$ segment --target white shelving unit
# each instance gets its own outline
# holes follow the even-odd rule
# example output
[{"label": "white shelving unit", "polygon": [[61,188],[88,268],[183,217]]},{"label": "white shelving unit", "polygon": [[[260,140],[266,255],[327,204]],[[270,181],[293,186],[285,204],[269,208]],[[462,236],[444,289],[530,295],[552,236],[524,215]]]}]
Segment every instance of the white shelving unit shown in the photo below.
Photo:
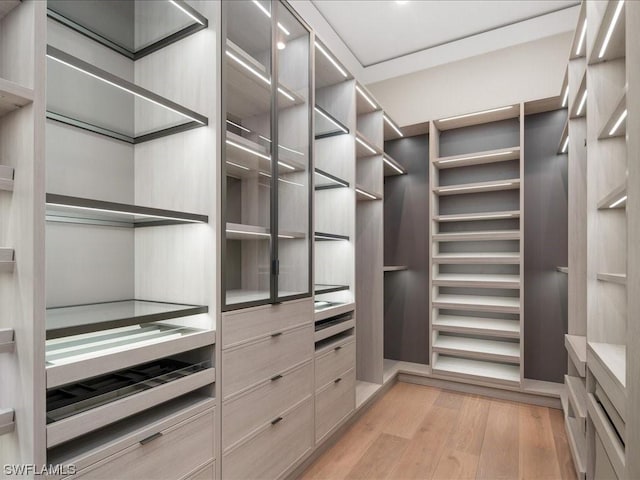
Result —
[{"label": "white shelving unit", "polygon": [[[512,105],[496,110],[435,121],[430,123],[430,179],[431,201],[430,283],[431,339],[430,352],[433,374],[446,378],[453,376],[474,383],[520,386],[524,378],[523,361],[523,258],[522,253],[523,197],[521,181],[523,176],[524,105]],[[464,131],[464,127],[486,124],[491,128],[501,120],[500,128],[511,128],[516,139],[513,145],[499,145],[493,150],[474,151],[466,144],[464,152],[453,155],[443,155],[441,144],[443,136]],[[494,168],[493,164],[501,164],[501,169]]]}]

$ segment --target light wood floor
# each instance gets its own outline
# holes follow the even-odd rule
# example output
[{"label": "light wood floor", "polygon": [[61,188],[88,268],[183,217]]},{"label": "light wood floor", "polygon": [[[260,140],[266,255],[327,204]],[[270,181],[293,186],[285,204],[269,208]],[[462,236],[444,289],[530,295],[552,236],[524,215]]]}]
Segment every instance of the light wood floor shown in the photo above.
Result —
[{"label": "light wood floor", "polygon": [[350,427],[346,433],[302,475],[302,479],[484,479],[568,479],[575,480],[576,476],[565,434],[563,414],[561,410],[516,403],[404,383],[397,383]]}]

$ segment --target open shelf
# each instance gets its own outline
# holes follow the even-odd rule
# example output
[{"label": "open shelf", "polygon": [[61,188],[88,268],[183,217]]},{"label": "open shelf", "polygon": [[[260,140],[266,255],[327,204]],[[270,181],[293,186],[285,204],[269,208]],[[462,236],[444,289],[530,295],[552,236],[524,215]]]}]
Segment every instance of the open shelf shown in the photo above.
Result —
[{"label": "open shelf", "polygon": [[484,360],[493,360],[503,362],[519,364],[520,360],[520,344],[515,342],[501,341],[439,334],[433,343],[433,352],[455,356],[459,356]]},{"label": "open shelf", "polygon": [[[226,223],[226,238],[233,240],[268,240],[271,236],[270,230],[265,227],[252,225],[232,223]],[[278,231],[278,238],[283,239],[302,239],[306,238],[306,234],[302,232]]]},{"label": "open shelf", "polygon": [[445,332],[465,334],[474,334],[510,338],[519,338],[520,332],[520,324],[518,320],[514,320],[465,316],[449,315],[437,314],[433,321],[433,328],[438,331]]},{"label": "open shelf", "polygon": [[[624,391],[626,384],[626,346],[616,344],[592,342],[588,342],[588,351],[591,355],[587,358],[592,358],[596,363],[602,367],[618,388]],[[598,378],[599,381],[607,393],[612,394],[605,389],[607,386]],[[593,370],[591,362],[588,367]],[[621,409],[619,413],[623,413],[623,409]]]},{"label": "open shelf", "polygon": [[121,301],[53,308],[48,308],[46,312],[46,336],[47,340],[100,331],[177,318],[209,312],[208,307],[204,306],[189,305],[138,300]]},{"label": "open shelf", "polygon": [[586,5],[584,2],[581,6],[578,18],[577,25],[571,47],[570,54],[570,60],[581,58],[586,56],[586,30],[587,26],[586,21]]},{"label": "open shelf", "polygon": [[500,274],[479,274],[457,273],[436,273],[433,277],[433,285],[443,287],[487,288],[520,289],[520,275]]},{"label": "open shelf", "polygon": [[480,241],[503,240],[520,240],[520,230],[501,230],[499,231],[480,231],[464,232],[442,233],[435,233],[432,235],[432,239],[439,242],[458,241]]},{"label": "open shelf", "polygon": [[626,87],[621,96],[621,98],[618,102],[615,108],[602,128],[598,138],[603,139],[618,137],[625,137],[626,133],[626,119],[627,115],[626,94]]},{"label": "open shelf", "polygon": [[0,190],[11,191],[13,190],[14,182],[14,169],[11,167],[3,165],[0,165]]},{"label": "open shelf", "polygon": [[568,152],[568,144],[569,140],[568,131],[568,118],[564,126],[560,139],[557,152],[559,154],[567,154]]},{"label": "open shelf", "polygon": [[433,307],[442,309],[455,310],[476,311],[502,313],[520,313],[520,301],[518,297],[487,296],[479,295],[465,295],[443,294],[438,294],[433,300]]},{"label": "open shelf", "polygon": [[513,104],[476,112],[473,112],[437,120],[434,123],[438,130],[442,131],[461,128],[470,126],[490,123],[513,118],[518,118],[520,114],[520,104]]},{"label": "open shelf", "polygon": [[384,176],[390,176],[403,175],[407,173],[406,169],[390,156],[384,152],[383,156],[384,168],[383,173],[384,171]]},{"label": "open shelf", "polygon": [[408,270],[408,267],[404,265],[392,265],[390,266],[384,266],[383,269],[384,272],[390,272],[403,271]]},{"label": "open shelf", "polygon": [[356,185],[355,192],[356,190],[356,201],[370,201],[379,200],[383,198],[381,194],[371,192],[367,190],[360,186]]},{"label": "open shelf", "polygon": [[47,221],[56,221],[70,223],[83,223],[99,225],[108,225],[138,227],[143,227],[195,223],[208,223],[208,216],[196,214],[151,208],[125,204],[46,193],[46,207]]},{"label": "open shelf", "polygon": [[0,273],[8,273],[14,271],[15,263],[15,254],[13,249],[9,248],[0,248]]},{"label": "open shelf", "polygon": [[52,388],[105,374],[115,370],[127,368],[167,356],[215,344],[216,331],[196,329],[162,323],[149,323],[53,340],[47,341],[45,354],[47,378],[47,388]]},{"label": "open shelf", "polygon": [[586,73],[586,69],[585,69],[577,92],[574,98],[572,103],[569,108],[569,118],[571,119],[585,117],[587,110],[587,90]]},{"label": "open shelf", "polygon": [[520,218],[520,211],[497,211],[495,212],[485,212],[464,214],[442,215],[434,215],[434,221],[442,223],[449,222],[476,221],[494,220],[513,219]]},{"label": "open shelf", "polygon": [[625,181],[625,183],[615,188],[603,198],[598,202],[598,210],[617,209],[626,209],[627,199],[627,186]]},{"label": "open shelf", "polygon": [[624,1],[620,1],[612,0],[607,3],[601,23],[596,26],[597,29],[593,46],[589,60],[589,64],[593,64],[625,57],[626,53],[625,38],[626,29],[625,26],[625,9]]},{"label": "open shelf", "polygon": [[433,256],[433,262],[436,264],[519,264],[521,259],[519,252],[466,252],[462,253],[438,253]]},{"label": "open shelf", "polygon": [[377,111],[381,109],[375,102],[373,99],[373,96],[360,85],[356,83],[356,111],[357,115],[360,115]]},{"label": "open shelf", "polygon": [[63,390],[48,390],[47,395],[47,447],[50,448],[106,426],[128,416],[133,415],[215,382],[216,378],[215,368],[206,363],[188,363],[167,359],[162,359],[143,365],[136,366],[135,370],[118,371],[89,380],[84,380],[82,384],[67,385]]},{"label": "open shelf", "polygon": [[[48,45],[47,54],[48,91],[47,118],[125,142],[136,144],[207,125],[209,121],[206,117],[139,86],[114,75],[91,64]],[[132,114],[130,121],[111,119],[103,109],[92,109],[89,114],[86,107],[95,97],[104,97],[120,105],[130,105]],[[133,117],[134,106],[144,120],[144,128],[134,124]],[[70,88],[75,92],[87,92],[73,97],[73,102],[69,102]]]},{"label": "open shelf", "polygon": [[314,284],[314,291],[315,295],[320,295],[329,293],[333,293],[341,291],[349,290],[351,288],[347,285],[341,285],[319,284]]},{"label": "open shelf", "polygon": [[315,55],[315,82],[316,90],[343,82],[351,78],[349,74],[330,53],[327,48],[316,40],[315,47],[317,51]]},{"label": "open shelf", "polygon": [[626,285],[627,281],[627,277],[626,274],[618,273],[597,273],[596,278],[600,281],[614,283],[622,285]]},{"label": "open shelf", "polygon": [[519,366],[500,363],[482,360],[460,358],[447,356],[440,354],[434,362],[432,368],[433,374],[441,374],[467,378],[473,378],[479,381],[491,381],[513,386],[519,386],[520,382],[520,370]]},{"label": "open shelf", "polygon": [[586,443],[586,437],[580,432],[579,420],[565,415],[565,427],[567,434],[567,438],[575,467],[580,478],[585,478],[586,472],[586,454],[587,450]]},{"label": "open shelf", "polygon": [[315,140],[338,135],[348,134],[349,130],[345,125],[334,117],[324,109],[317,105],[315,107]]},{"label": "open shelf", "polygon": [[342,188],[349,187],[349,182],[346,181],[338,177],[328,173],[320,169],[316,168],[314,172],[314,182],[315,190],[319,190],[337,188]]},{"label": "open shelf", "polygon": [[520,156],[520,147],[513,147],[486,151],[476,152],[472,153],[445,157],[440,157],[433,160],[433,164],[439,169],[443,169],[459,167],[492,163],[503,162],[518,159]]},{"label": "open shelf", "polygon": [[[162,29],[153,29],[154,36],[150,36],[138,31],[128,40],[124,38],[117,22],[100,21],[101,18],[110,18],[109,11],[113,7],[107,2],[82,2],[48,1],[47,6],[47,16],[134,61],[208,27],[208,20],[184,1],[176,0],[164,2],[151,2],[148,6],[146,2],[137,2],[135,12],[131,9],[131,18],[120,18],[119,21],[128,21],[135,27],[136,17],[144,18],[152,15],[163,20],[161,23],[157,22],[153,26],[162,26]],[[145,10],[146,6],[152,7]]]},{"label": "open shelf", "polygon": [[576,368],[581,377],[586,377],[586,366],[587,356],[586,337],[584,336],[565,334],[565,347],[571,360]]},{"label": "open shelf", "polygon": [[0,117],[1,117],[32,102],[34,94],[33,90],[20,85],[0,77]]},{"label": "open shelf", "polygon": [[346,235],[334,234],[322,232],[315,232],[314,237],[315,241],[349,241],[350,237]]},{"label": "open shelf", "polygon": [[359,132],[356,132],[356,158],[361,158],[378,155],[383,155],[383,153],[374,143],[367,139],[364,135]]},{"label": "open shelf", "polygon": [[355,302],[345,303],[316,300],[314,303],[314,320],[319,321],[334,316],[353,311],[355,308]]},{"label": "open shelf", "polygon": [[507,179],[507,180],[480,182],[442,186],[434,187],[434,193],[440,196],[466,194],[508,190],[520,189],[520,179]]},{"label": "open shelf", "polygon": [[556,266],[556,271],[561,272],[559,273],[567,274],[569,273],[568,268],[569,267],[559,266],[557,268]]},{"label": "open shelf", "polygon": [[355,326],[355,320],[351,311],[342,315],[339,315],[335,322],[326,321],[328,322],[324,325],[320,325],[316,322],[314,336],[314,342],[319,342],[326,339],[347,331],[353,329]]}]

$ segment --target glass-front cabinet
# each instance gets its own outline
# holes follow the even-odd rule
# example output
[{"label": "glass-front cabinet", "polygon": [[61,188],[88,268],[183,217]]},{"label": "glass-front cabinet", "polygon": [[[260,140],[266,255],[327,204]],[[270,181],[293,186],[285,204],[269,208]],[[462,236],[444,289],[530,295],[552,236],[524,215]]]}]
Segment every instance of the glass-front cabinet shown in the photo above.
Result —
[{"label": "glass-front cabinet", "polygon": [[307,26],[282,2],[235,0],[222,2],[224,46],[222,107],[224,119],[222,156],[224,238],[222,255],[223,275],[223,309],[227,310],[303,297],[311,295],[311,142],[312,138],[311,35]]}]

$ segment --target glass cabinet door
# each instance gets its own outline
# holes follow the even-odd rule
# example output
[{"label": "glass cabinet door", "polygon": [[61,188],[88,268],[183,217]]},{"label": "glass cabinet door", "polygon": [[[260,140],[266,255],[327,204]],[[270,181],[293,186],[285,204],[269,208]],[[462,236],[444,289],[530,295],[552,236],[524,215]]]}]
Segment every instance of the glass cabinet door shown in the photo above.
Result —
[{"label": "glass cabinet door", "polygon": [[234,305],[268,303],[272,297],[272,230],[271,213],[273,157],[272,136],[272,40],[271,1],[232,0],[222,3],[226,34],[222,64],[223,80],[223,112],[226,122],[223,139],[223,171],[225,175],[223,195],[223,215],[226,222],[226,232],[222,255],[225,309],[234,308]]},{"label": "glass cabinet door", "polygon": [[311,291],[310,244],[311,230],[310,174],[311,158],[311,103],[310,32],[284,5],[278,2],[276,38],[278,88],[277,103],[277,121],[278,155],[277,170],[278,174],[277,191],[277,250],[278,266],[277,289],[278,301],[291,297],[309,295]]},{"label": "glass cabinet door", "polygon": [[223,156],[224,187],[223,198],[223,213],[226,224],[222,255],[224,311],[311,295],[310,241],[311,235],[310,181],[311,161],[311,106],[310,31],[280,2],[264,0],[233,0],[223,2],[225,40],[223,66],[223,113],[225,117]]}]

